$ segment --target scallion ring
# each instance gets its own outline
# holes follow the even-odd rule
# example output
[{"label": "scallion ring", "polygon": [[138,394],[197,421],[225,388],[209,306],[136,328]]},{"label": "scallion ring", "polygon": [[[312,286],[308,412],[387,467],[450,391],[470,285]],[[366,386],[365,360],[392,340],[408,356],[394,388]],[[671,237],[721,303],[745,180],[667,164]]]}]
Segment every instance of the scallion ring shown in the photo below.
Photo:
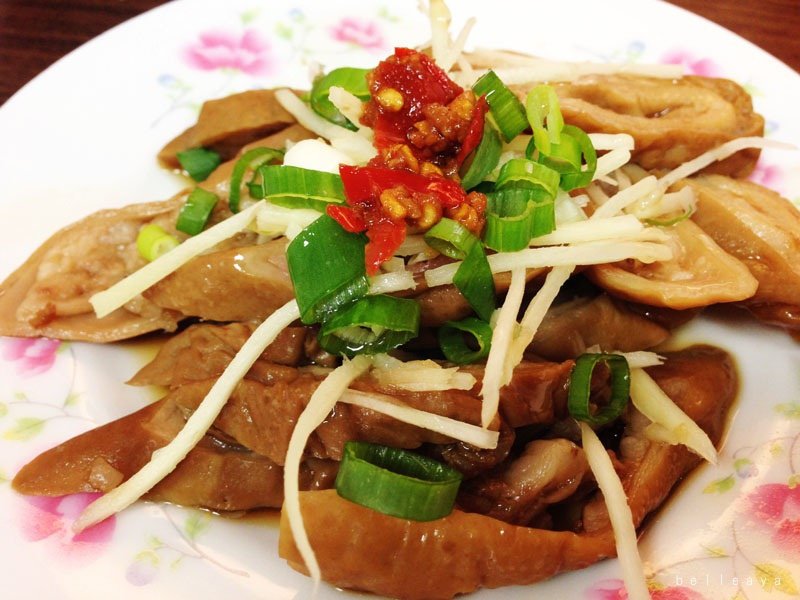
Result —
[{"label": "scallion ring", "polygon": [[524,158],[515,158],[504,163],[499,172],[494,188],[498,190],[506,188],[521,188],[540,189],[551,198],[555,198],[559,188],[560,176],[558,172],[546,166]]},{"label": "scallion ring", "polygon": [[[575,365],[570,375],[568,398],[568,410],[571,416],[578,420],[586,422],[593,426],[602,426],[618,418],[624,409],[629,399],[630,383],[630,370],[626,359],[622,356],[617,354],[597,353],[589,353],[579,356],[576,360]],[[590,405],[592,374],[597,363],[604,363],[610,370],[610,397],[607,403],[594,413]]]},{"label": "scallion ring", "polygon": [[[498,251],[512,251],[526,247],[531,238],[547,234],[555,229],[555,200],[538,188],[507,188],[487,194],[486,227],[484,231],[484,242],[486,246]],[[526,234],[529,238],[523,243]],[[524,231],[527,225],[529,231]]]},{"label": "scallion ring", "polygon": [[252,198],[269,200],[273,204],[287,208],[297,208],[312,209],[324,213],[328,205],[332,203],[340,204],[345,202],[345,195],[341,177],[337,174],[293,166],[279,165],[263,165],[257,169],[257,181],[249,185]]},{"label": "scallion ring", "polygon": [[441,349],[447,360],[456,364],[469,364],[477,362],[486,358],[490,350],[493,331],[489,323],[474,317],[468,317],[460,321],[447,321],[438,329],[438,341]]},{"label": "scallion ring", "polygon": [[217,167],[221,162],[221,157],[217,152],[203,147],[198,147],[182,151],[177,153],[177,158],[183,170],[194,180],[198,182],[204,181]]},{"label": "scallion ring", "polygon": [[420,306],[416,301],[384,295],[366,296],[336,313],[321,326],[318,339],[322,348],[331,354],[347,355],[385,353],[403,344],[418,335],[420,320]]},{"label": "scallion ring", "polygon": [[176,221],[176,229],[190,235],[195,235],[203,231],[219,198],[213,193],[198,187],[197,186],[189,195],[185,203],[181,208]]},{"label": "scallion ring", "polygon": [[560,187],[566,191],[570,191],[574,189],[585,187],[591,182],[594,177],[597,166],[597,156],[596,151],[589,137],[586,132],[579,128],[571,125],[564,125],[562,132],[562,137],[567,137],[574,140],[580,149],[582,159],[581,164],[577,170],[567,173],[562,173]]},{"label": "scallion ring", "polygon": [[141,227],[137,235],[136,244],[139,253],[146,261],[152,261],[179,245],[179,241],[158,225],[151,223]]},{"label": "scallion ring", "polygon": [[468,159],[463,170],[463,176],[461,182],[462,187],[466,190],[473,188],[482,182],[485,177],[494,170],[498,163],[501,155],[502,145],[499,134],[495,128],[491,123],[485,122],[481,141]]},{"label": "scallion ring", "polygon": [[458,222],[444,217],[424,235],[428,245],[449,257],[463,261],[454,275],[453,282],[476,313],[484,320],[489,321],[496,305],[493,276],[486,257],[483,245],[478,238]]},{"label": "scallion ring", "polygon": [[337,222],[327,215],[323,215],[300,232],[287,247],[286,255],[289,272],[303,323],[309,324],[324,321],[343,307],[366,295],[369,288],[369,281],[366,275],[365,258],[366,239],[363,235],[346,232]]},{"label": "scallion ring", "polygon": [[525,108],[517,98],[493,71],[489,71],[473,84],[473,90],[477,96],[485,95],[490,109],[490,114],[506,142],[509,142],[528,127]]},{"label": "scallion ring", "polygon": [[363,442],[350,441],[344,444],[343,454],[335,484],[337,493],[344,498],[382,513],[404,519],[419,521],[432,521],[446,516],[452,512],[462,475],[453,468],[421,455],[405,450]]},{"label": "scallion ring", "polygon": [[336,124],[353,130],[357,129],[336,107],[329,99],[330,87],[341,87],[363,101],[369,100],[370,94],[366,76],[371,70],[348,67],[342,67],[334,70],[314,81],[309,97],[309,102],[313,110],[324,118]]},{"label": "scallion ring", "polygon": [[564,121],[560,108],[558,97],[553,87],[548,85],[538,85],[528,92],[525,105],[527,117],[531,127],[536,147],[546,154],[550,154],[550,145],[559,143],[561,131],[564,125]]},{"label": "scallion ring", "polygon": [[229,197],[229,207],[231,211],[235,213],[240,210],[240,203],[242,183],[245,173],[249,170],[255,170],[260,166],[266,163],[277,161],[282,161],[285,153],[282,150],[264,147],[257,147],[246,151],[237,161],[234,165],[231,175]]}]

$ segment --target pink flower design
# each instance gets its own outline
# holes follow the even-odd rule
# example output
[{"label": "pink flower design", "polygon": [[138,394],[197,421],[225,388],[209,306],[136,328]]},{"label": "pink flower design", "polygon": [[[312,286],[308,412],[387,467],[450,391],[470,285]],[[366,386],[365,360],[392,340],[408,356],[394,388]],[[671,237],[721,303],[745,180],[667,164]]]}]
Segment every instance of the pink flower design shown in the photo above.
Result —
[{"label": "pink flower design", "polygon": [[748,495],[745,505],[748,516],[754,523],[755,528],[759,529],[761,533],[767,533],[776,549],[788,560],[800,561],[800,486],[792,488],[785,484],[773,483],[761,485]]},{"label": "pink flower design", "polygon": [[660,62],[666,64],[682,65],[686,73],[711,77],[716,77],[720,76],[721,70],[718,65],[708,58],[698,58],[687,51],[683,50],[673,50],[662,56]]},{"label": "pink flower design", "polygon": [[254,76],[265,75],[272,71],[275,65],[269,42],[257,31],[253,29],[247,29],[240,34],[219,30],[211,30],[200,33],[197,41],[186,47],[184,51],[184,58],[190,66],[207,71],[225,68],[237,70]]},{"label": "pink flower design", "polygon": [[330,29],[330,33],[333,38],[338,41],[352,44],[368,50],[380,50],[385,48],[385,44],[383,34],[377,23],[370,21],[349,17],[344,17],[337,24]]},{"label": "pink flower design", "polygon": [[3,347],[2,356],[4,360],[17,362],[17,373],[26,376],[31,376],[46,372],[51,368],[55,361],[55,355],[61,343],[60,341],[47,338],[6,338]]},{"label": "pink flower design", "polygon": [[[627,600],[628,596],[621,579],[610,579],[598,582],[588,590],[585,596],[587,600]],[[650,590],[651,600],[705,600],[703,596],[690,588],[679,586],[672,586],[663,588]]]},{"label": "pink flower design", "polygon": [[752,172],[749,177],[750,180],[763,186],[775,189],[779,187],[783,177],[783,172],[781,168],[775,165],[766,165],[763,161],[759,161]]},{"label": "pink flower design", "polygon": [[48,540],[59,557],[68,561],[81,563],[94,559],[112,539],[115,528],[115,517],[111,517],[77,534],[73,534],[71,527],[73,523],[85,508],[101,494],[95,493],[80,493],[59,497],[44,497],[40,496],[26,497],[18,521],[24,538],[34,543]]}]

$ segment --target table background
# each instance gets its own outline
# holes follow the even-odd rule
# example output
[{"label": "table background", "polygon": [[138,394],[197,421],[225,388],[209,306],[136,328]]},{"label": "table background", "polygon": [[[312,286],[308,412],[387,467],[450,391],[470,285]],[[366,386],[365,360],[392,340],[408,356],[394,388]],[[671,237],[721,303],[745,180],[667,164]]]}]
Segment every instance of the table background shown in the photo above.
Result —
[{"label": "table background", "polygon": [[[162,4],[164,0],[0,0],[0,104],[4,103],[13,93],[55,61],[83,43],[116,25],[140,13]],[[701,15],[731,30],[766,50],[800,72],[800,0],[671,0],[672,3]]]}]

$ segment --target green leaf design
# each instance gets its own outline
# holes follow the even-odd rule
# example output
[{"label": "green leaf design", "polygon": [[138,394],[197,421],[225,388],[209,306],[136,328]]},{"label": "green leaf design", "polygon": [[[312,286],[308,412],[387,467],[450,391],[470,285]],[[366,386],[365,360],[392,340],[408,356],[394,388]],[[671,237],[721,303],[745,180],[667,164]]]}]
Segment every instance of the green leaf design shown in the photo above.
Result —
[{"label": "green leaf design", "polygon": [[34,437],[42,431],[46,422],[44,419],[32,417],[20,417],[14,426],[3,434],[3,439],[14,441],[25,441]]},{"label": "green leaf design", "polygon": [[210,523],[210,518],[207,514],[198,512],[193,512],[187,519],[184,525],[184,530],[188,538],[193,541],[209,527]]},{"label": "green leaf design", "polygon": [[703,493],[708,494],[718,493],[721,494],[731,490],[735,484],[735,478],[733,474],[726,477],[710,482],[703,490]]},{"label": "green leaf design", "polygon": [[3,403],[0,403],[0,418],[5,417],[8,413],[8,408],[7,404]]},{"label": "green leaf design", "polygon": [[78,403],[80,398],[80,393],[70,392],[64,402],[63,407],[66,408],[72,407]]},{"label": "green leaf design", "polygon": [[787,484],[790,489],[793,489],[800,485],[800,473],[793,473],[788,479]]},{"label": "green leaf design", "polygon": [[242,13],[240,17],[243,25],[249,25],[259,16],[260,12],[259,8],[253,8]]},{"label": "green leaf design", "polygon": [[800,402],[790,402],[776,405],[774,408],[776,412],[789,419],[800,419]]},{"label": "green leaf design", "polygon": [[377,14],[378,17],[391,22],[399,22],[400,18],[390,13],[389,8],[385,6],[381,6]]},{"label": "green leaf design", "polygon": [[157,550],[164,546],[163,542],[156,536],[150,535],[147,541],[147,545],[152,549]]},{"label": "green leaf design", "polygon": [[790,596],[799,596],[800,592],[791,574],[788,570],[771,563],[759,563],[755,565],[755,579],[765,592],[779,591]]},{"label": "green leaf design", "polygon": [[721,558],[728,557],[729,554],[724,548],[716,546],[703,546],[704,550],[707,552],[708,556],[716,558]]},{"label": "green leaf design", "polygon": [[287,40],[291,40],[293,37],[293,29],[289,26],[283,23],[278,23],[276,26],[276,35],[281,38]]},{"label": "green leaf design", "polygon": [[159,555],[155,551],[149,550],[143,550],[135,556],[134,560],[138,562],[148,562],[154,566],[158,566],[160,559]]},{"label": "green leaf design", "polygon": [[28,398],[24,391],[18,391],[13,394],[14,401],[19,402],[24,402],[28,401]]}]

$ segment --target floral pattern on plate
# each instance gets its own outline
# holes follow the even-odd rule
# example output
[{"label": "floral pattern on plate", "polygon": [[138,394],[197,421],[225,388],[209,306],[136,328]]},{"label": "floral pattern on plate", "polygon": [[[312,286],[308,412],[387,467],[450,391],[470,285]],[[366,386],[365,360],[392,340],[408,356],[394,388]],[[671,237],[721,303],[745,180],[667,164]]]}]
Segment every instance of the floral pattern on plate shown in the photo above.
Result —
[{"label": "floral pattern on plate", "polygon": [[[81,494],[52,499],[25,499],[12,493],[7,483],[24,462],[42,450],[92,426],[92,411],[84,395],[91,396],[94,377],[88,374],[95,359],[81,358],[75,351],[82,345],[46,340],[0,339],[0,371],[4,382],[0,410],[0,502],[18,517],[6,538],[20,540],[13,550],[0,542],[0,555],[7,563],[17,551],[36,557],[63,557],[48,566],[67,579],[62,562],[77,576],[108,580],[121,598],[172,598],[180,586],[192,585],[200,599],[226,593],[237,598],[296,598],[311,590],[305,577],[294,574],[275,554],[275,526],[256,528],[255,536],[244,536],[246,526],[199,511],[143,503],[80,536],[72,536],[68,526],[93,495]],[[267,85],[301,85],[320,64],[328,68],[342,64],[371,65],[395,45],[423,42],[414,7],[346,2],[343,9],[307,2],[268,10],[257,3],[241,0],[224,3],[176,2],[163,7],[174,12],[175,33],[159,38],[161,53],[141,57],[161,104],[148,104],[153,131],[161,144],[181,129],[175,123],[189,123],[204,99]],[[782,431],[778,437],[763,436],[725,448],[718,468],[701,470],[695,485],[679,494],[699,506],[711,507],[732,517],[714,535],[693,537],[662,565],[662,555],[645,547],[645,561],[652,562],[651,593],[655,600],[750,600],[797,595],[800,506],[797,451],[800,420],[795,402],[800,386],[793,382],[794,400],[781,401],[768,415],[751,407],[745,417],[762,416]],[[723,45],[710,58],[690,42],[676,50],[674,36],[643,42],[639,20],[619,35],[575,35],[575,41],[546,39],[552,46],[532,46],[530,51],[555,57],[565,49],[571,58],[629,62],[666,62],[685,65],[690,72],[741,78],[742,62],[727,56]],[[613,561],[598,566],[606,574],[598,577],[595,570],[568,574],[543,585],[549,596],[606,600],[626,598]],[[785,187],[800,197],[792,165],[771,158],[760,163],[751,178],[770,186]],[[761,102],[771,102],[769,82],[749,73],[743,79]],[[534,592],[529,588],[479,592],[475,598],[527,598]],[[784,135],[787,110],[766,111],[770,135]],[[493,44],[539,43],[517,34],[502,39],[495,31]],[[76,373],[82,367],[89,386],[77,388]],[[322,589],[321,598],[342,598],[338,591]],[[710,574],[708,586],[699,576],[700,566]],[[758,577],[771,577],[769,586],[760,586]],[[640,10],[668,10],[659,3]],[[762,337],[760,332],[744,341],[745,346]],[[662,518],[673,518],[667,506]]]}]

